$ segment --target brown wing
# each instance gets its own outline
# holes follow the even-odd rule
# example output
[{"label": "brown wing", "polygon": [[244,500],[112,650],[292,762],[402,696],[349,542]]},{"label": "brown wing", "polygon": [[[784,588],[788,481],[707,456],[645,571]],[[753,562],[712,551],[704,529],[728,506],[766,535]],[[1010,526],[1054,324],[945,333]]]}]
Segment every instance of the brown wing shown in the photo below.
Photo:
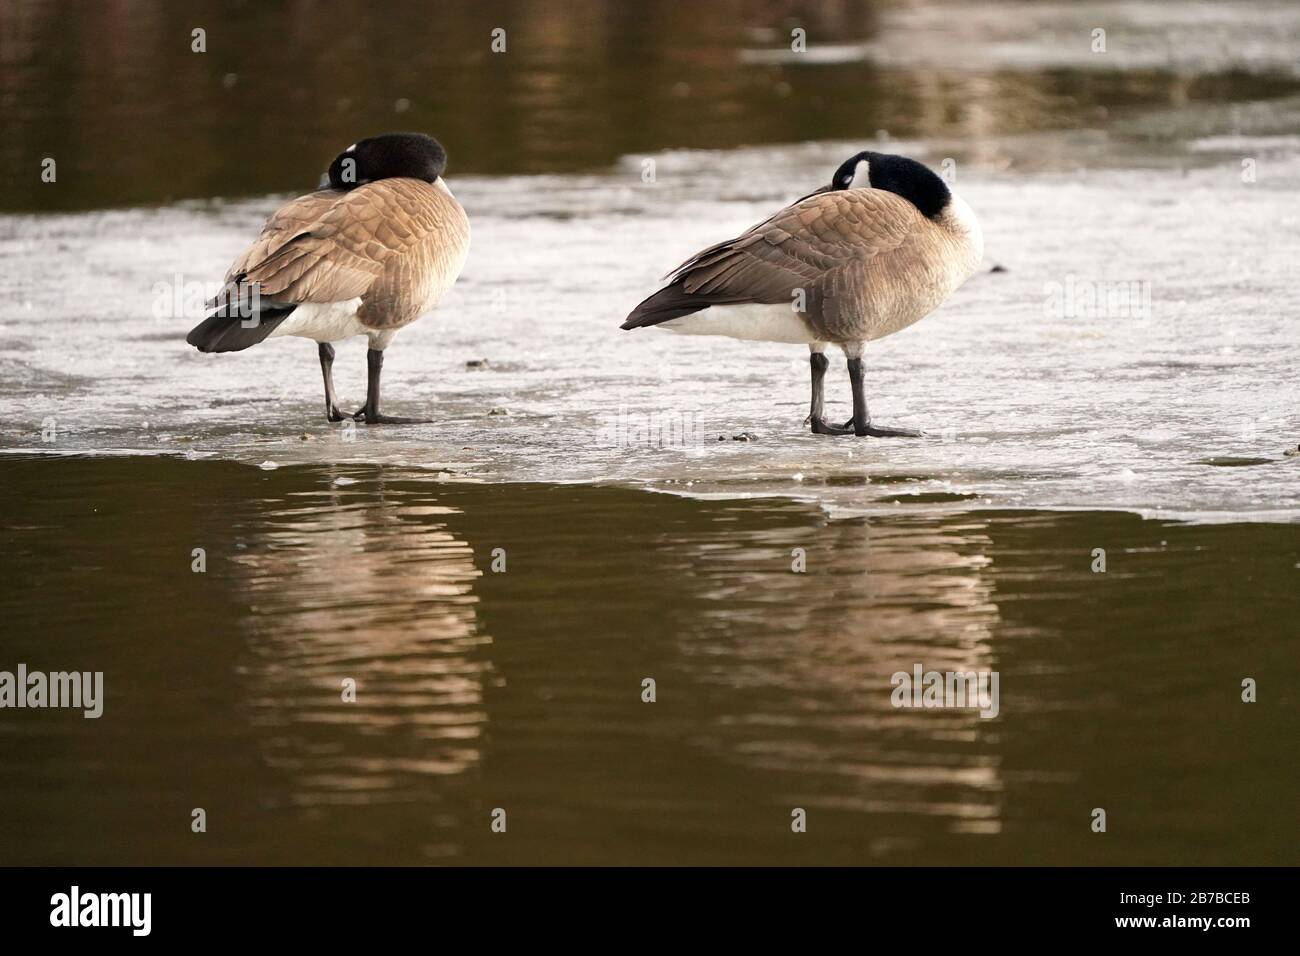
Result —
[{"label": "brown wing", "polygon": [[811,322],[837,326],[854,311],[861,313],[871,261],[901,246],[914,231],[924,228],[924,219],[912,204],[892,193],[871,188],[817,193],[793,204],[742,235],[703,250],[671,273],[669,285],[637,306],[622,327],[626,329],[652,325],[714,305],[752,303],[773,304],[792,303],[797,290],[803,290],[806,312]]},{"label": "brown wing", "polygon": [[335,190],[321,190],[294,199],[279,208],[267,221],[258,237],[231,265],[225,276],[226,282],[234,282],[246,274],[249,269],[264,260],[297,235],[308,229],[344,194]]},{"label": "brown wing", "polygon": [[[382,258],[393,251],[375,239],[388,190],[378,189],[386,180],[349,191],[329,191],[330,201],[319,206],[303,203],[303,210],[317,213],[309,222],[286,216],[275,229],[282,241],[269,243],[266,253],[259,257],[250,256],[240,271],[242,283],[257,283],[263,296],[279,302],[300,304],[338,302],[362,296],[383,269]],[[282,219],[278,212],[271,223]],[[290,206],[299,206],[301,199]]]},{"label": "brown wing", "polygon": [[462,255],[468,240],[468,219],[447,190],[418,180],[397,178],[366,184],[347,192],[328,190],[301,197],[277,211],[252,247],[232,266],[227,280],[246,286],[256,282],[263,297],[279,303],[327,303],[362,298],[359,316],[364,324],[378,328],[402,325],[414,318],[428,294],[439,250],[449,246]]}]

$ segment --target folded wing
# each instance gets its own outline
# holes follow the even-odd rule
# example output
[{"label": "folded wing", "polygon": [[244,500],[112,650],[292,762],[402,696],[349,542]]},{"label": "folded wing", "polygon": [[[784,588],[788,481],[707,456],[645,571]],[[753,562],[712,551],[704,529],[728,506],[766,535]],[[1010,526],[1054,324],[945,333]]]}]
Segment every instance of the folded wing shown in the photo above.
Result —
[{"label": "folded wing", "polygon": [[717,305],[790,303],[802,289],[806,311],[822,313],[859,307],[867,271],[875,258],[901,245],[922,218],[910,204],[892,193],[871,189],[819,192],[800,200],[740,236],[705,249],[671,272],[667,286],[638,305],[622,326],[623,330],[655,325]]}]

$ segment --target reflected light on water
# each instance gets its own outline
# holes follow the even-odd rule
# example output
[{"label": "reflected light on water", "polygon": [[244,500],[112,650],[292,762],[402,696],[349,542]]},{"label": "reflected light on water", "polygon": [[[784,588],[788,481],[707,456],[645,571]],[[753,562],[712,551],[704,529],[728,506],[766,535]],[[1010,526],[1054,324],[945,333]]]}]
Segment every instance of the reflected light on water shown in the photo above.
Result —
[{"label": "reflected light on water", "polygon": [[973,520],[938,529],[928,523],[845,521],[828,523],[804,541],[809,571],[772,573],[771,568],[792,550],[788,530],[751,535],[733,545],[721,536],[696,551],[696,573],[707,577],[696,628],[683,639],[682,651],[724,715],[699,732],[697,744],[717,755],[752,767],[794,773],[800,782],[790,799],[801,804],[875,814],[917,814],[945,818],[955,832],[998,832],[1002,788],[994,725],[974,709],[920,710],[893,707],[891,676],[920,664],[925,671],[991,671],[998,667],[994,636],[999,620],[983,521]]},{"label": "reflected light on water", "polygon": [[[1274,768],[1295,764],[1294,709],[1285,701],[1246,706],[1237,697],[1243,673],[1274,689],[1297,683],[1289,627],[1300,544],[1293,524],[1175,525],[1117,513],[899,512],[884,518],[833,519],[813,505],[774,498],[706,501],[613,488],[444,482],[418,472],[359,463],[260,470],[227,462],[4,456],[11,508],[0,523],[0,553],[11,560],[0,593],[9,660],[104,671],[107,702],[103,721],[38,710],[1,723],[0,840],[16,863],[415,863],[451,859],[475,863],[1152,863],[1294,859],[1291,791]],[[999,673],[998,716],[984,720],[975,708],[894,708],[892,674],[922,670]],[[1125,841],[1097,840],[1086,811],[1098,804],[1123,811]],[[189,829],[188,807],[206,807],[212,830],[199,841]],[[508,808],[510,839],[491,833],[489,813]],[[1109,548],[1109,571],[1090,570],[1092,543]],[[808,811],[807,835],[791,836],[791,808]],[[495,548],[508,551],[508,574],[489,571]],[[194,546],[207,548],[206,574],[190,568]],[[344,678],[356,680],[356,703],[342,700]],[[806,571],[792,571],[795,548],[806,552]],[[658,689],[653,704],[642,697],[647,676]]]},{"label": "reflected light on water", "polygon": [[[267,763],[293,776],[295,804],[410,800],[423,790],[413,777],[461,774],[481,761],[487,717],[482,688],[493,672],[484,652],[491,640],[479,628],[473,584],[478,575],[469,546],[448,530],[445,518],[459,512],[384,487],[383,477],[363,485],[296,493],[267,503],[263,521],[254,526],[236,561],[251,613],[248,653],[240,667],[254,723],[266,731],[261,741]],[[343,702],[343,680],[356,681],[355,703]]]}]

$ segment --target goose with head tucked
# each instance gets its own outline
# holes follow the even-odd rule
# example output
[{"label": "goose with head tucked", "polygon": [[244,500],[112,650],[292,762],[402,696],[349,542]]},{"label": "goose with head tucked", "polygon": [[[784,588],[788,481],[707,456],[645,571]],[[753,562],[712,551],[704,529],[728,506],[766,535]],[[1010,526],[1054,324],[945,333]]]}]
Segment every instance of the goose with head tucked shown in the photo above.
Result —
[{"label": "goose with head tucked", "polygon": [[333,343],[359,334],[368,337],[366,403],[351,417],[369,424],[400,424],[421,421],[382,414],[380,403],[380,380],[385,350],[397,332],[434,307],[459,276],[468,251],[470,230],[467,215],[442,179],[447,155],[436,139],[420,133],[396,133],[364,138],[334,158],[317,191],[289,201],[270,217],[256,241],[230,266],[222,292],[209,304],[214,312],[188,334],[187,342],[204,352],[240,351],[275,336],[296,336],[316,340],[324,382],[326,415],[329,421],[343,421],[332,380]]},{"label": "goose with head tucked", "polygon": [[[809,421],[813,433],[881,437],[918,437],[919,430],[879,427],[870,418],[865,395],[863,352],[866,343],[906,328],[933,311],[976,271],[983,254],[982,232],[971,208],[950,190],[945,180],[915,159],[864,150],[840,165],[830,182],[740,235],[702,250],[670,274],[664,287],[640,303],[621,326],[625,330],[655,326],[686,334],[724,335],[740,339],[806,344],[810,350],[811,394]],[[823,382],[829,363],[824,353],[828,345],[838,346],[846,356],[853,397],[853,418],[841,426],[824,421]]]}]

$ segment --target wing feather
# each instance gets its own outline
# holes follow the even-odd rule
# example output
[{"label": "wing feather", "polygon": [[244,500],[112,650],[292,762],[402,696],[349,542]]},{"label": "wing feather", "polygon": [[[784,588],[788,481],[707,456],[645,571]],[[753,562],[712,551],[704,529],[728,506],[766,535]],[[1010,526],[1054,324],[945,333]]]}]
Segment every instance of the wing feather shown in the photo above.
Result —
[{"label": "wing feather", "polygon": [[813,193],[737,237],[705,248],[671,273],[667,286],[635,308],[622,327],[632,328],[655,324],[714,305],[747,303],[778,304],[791,302],[796,290],[804,290],[810,322],[839,325],[842,313],[861,308],[873,261],[904,244],[915,231],[924,228],[924,219],[911,203],[892,193],[871,188]]},{"label": "wing feather", "polygon": [[261,296],[275,303],[295,304],[339,302],[361,297],[360,319],[364,324],[377,328],[397,327],[414,319],[429,296],[433,282],[448,287],[458,274],[468,243],[468,220],[446,187],[412,179],[396,178],[368,183],[350,191],[322,190],[290,201],[268,220],[257,240],[232,265],[226,276],[230,288],[245,297],[255,282]]}]

